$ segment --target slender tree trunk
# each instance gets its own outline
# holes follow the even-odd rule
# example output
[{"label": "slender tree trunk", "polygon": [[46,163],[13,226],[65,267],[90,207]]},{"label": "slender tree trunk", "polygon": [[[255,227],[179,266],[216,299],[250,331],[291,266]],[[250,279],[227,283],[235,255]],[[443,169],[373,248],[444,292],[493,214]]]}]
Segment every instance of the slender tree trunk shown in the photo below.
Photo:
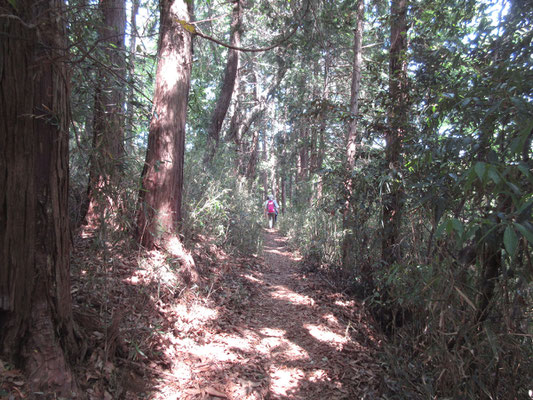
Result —
[{"label": "slender tree trunk", "polygon": [[282,176],[281,181],[281,213],[284,214],[285,214],[286,204],[286,177],[284,176]]},{"label": "slender tree trunk", "polygon": [[139,10],[139,0],[133,0],[131,8],[130,25],[129,59],[128,64],[128,78],[129,84],[127,92],[127,108],[125,120],[125,133],[127,136],[124,140],[130,153],[133,147],[132,142],[133,135],[134,107],[135,94],[134,93],[135,66],[136,48],[136,41],[138,33],[137,30],[136,18]]},{"label": "slender tree trunk", "polygon": [[300,140],[299,147],[298,174],[298,178],[300,181],[304,181],[308,178],[309,168],[309,132],[307,127],[301,127],[299,132]]},{"label": "slender tree trunk", "polygon": [[400,176],[402,161],[401,157],[402,141],[406,133],[407,125],[407,102],[408,98],[407,87],[407,64],[406,59],[407,41],[406,37],[408,28],[406,20],[407,8],[407,0],[393,0],[391,6],[391,41],[389,65],[390,69],[389,88],[391,105],[389,115],[389,126],[385,133],[386,147],[385,153],[389,179],[389,191],[383,195],[383,218],[382,259],[388,265],[398,262],[400,254],[399,236],[402,210],[403,192],[403,187]]},{"label": "slender tree trunk", "polygon": [[126,16],[124,0],[101,0],[99,8],[103,18],[99,32],[99,38],[104,47],[102,64],[99,68],[95,99],[93,130],[93,146],[91,160],[88,193],[89,204],[86,217],[86,223],[91,228],[97,228],[104,224],[118,225],[116,219],[120,201],[119,189],[121,178],[121,168],[124,152],[124,123],[123,106],[124,92],[123,88],[125,75],[124,45]]},{"label": "slender tree trunk", "polygon": [[[261,158],[264,166],[266,165],[268,158],[267,151],[266,134],[264,130],[263,129],[260,133],[261,147],[262,145],[261,154]],[[269,184],[268,186],[269,178],[271,179],[271,177],[269,177],[269,172],[265,167],[261,172],[262,186],[263,184],[264,193],[267,194],[272,193],[272,189],[269,190]]]},{"label": "slender tree trunk", "polygon": [[161,19],[157,69],[154,99],[153,115],[150,126],[146,159],[142,179],[142,189],[140,193],[140,208],[138,216],[138,237],[140,244],[151,250],[157,245],[164,245],[176,232],[178,223],[181,219],[186,114],[190,81],[192,54],[191,35],[180,24],[178,20],[189,21],[190,11],[187,6],[191,2],[184,0],[162,0],[160,4]]},{"label": "slender tree trunk", "polygon": [[[215,108],[213,112],[208,130],[208,138],[205,156],[204,157],[204,164],[209,165],[212,161],[218,147],[220,138],[220,130],[230,104],[236,80],[239,63],[239,52],[233,49],[229,49],[227,61],[221,90],[218,97]],[[233,4],[231,27],[231,36],[230,43],[232,46],[239,47],[241,42],[242,20],[242,9],[241,0],[232,0]]]},{"label": "slender tree trunk", "polygon": [[[278,71],[275,81],[270,85],[264,98],[259,99],[257,92],[257,81],[255,73],[252,68],[250,77],[253,87],[252,95],[256,105],[246,112],[244,118],[235,117],[234,125],[230,127],[231,135],[241,141],[241,150],[240,155],[243,159],[240,164],[245,168],[244,174],[250,182],[255,178],[255,169],[257,161],[258,151],[258,141],[254,133],[248,153],[250,154],[246,168],[244,159],[245,151],[245,138],[252,125],[264,112],[275,91],[280,85],[287,70],[283,64]],[[236,113],[238,109],[243,107],[237,104]]]},{"label": "slender tree trunk", "polygon": [[361,143],[361,136],[358,129],[359,105],[361,78],[362,49],[364,7],[364,0],[358,0],[357,5],[357,24],[354,32],[353,61],[353,67],[351,87],[350,116],[346,141],[346,160],[345,203],[343,217],[343,226],[344,236],[342,248],[342,263],[345,271],[352,271],[356,266],[357,260],[356,229],[357,231],[356,220],[353,204],[353,173],[355,166],[358,149]]},{"label": "slender tree trunk", "polygon": [[69,78],[64,63],[66,56],[66,36],[62,0],[19,0],[15,10],[8,1],[0,0],[1,12],[14,18],[0,17],[0,105],[0,147],[2,154],[0,163],[0,358],[11,362],[27,373],[31,390],[72,398],[77,388],[68,364],[77,356],[77,345],[74,337],[71,306],[69,261],[70,243],[67,197],[68,185],[68,82]]},{"label": "slender tree trunk", "polygon": [[248,179],[250,186],[253,182],[255,178],[256,173],[256,169],[258,158],[259,136],[259,132],[254,130],[251,147],[250,153],[251,152],[246,172],[246,178]]}]

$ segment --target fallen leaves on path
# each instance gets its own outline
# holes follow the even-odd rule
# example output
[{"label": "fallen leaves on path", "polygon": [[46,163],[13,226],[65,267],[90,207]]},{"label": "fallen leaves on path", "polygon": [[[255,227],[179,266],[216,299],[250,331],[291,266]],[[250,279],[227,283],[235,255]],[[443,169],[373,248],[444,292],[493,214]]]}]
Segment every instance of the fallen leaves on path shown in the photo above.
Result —
[{"label": "fallen leaves on path", "polygon": [[[278,399],[375,399],[381,375],[375,356],[378,346],[378,339],[363,311],[356,301],[334,291],[316,276],[307,275],[300,270],[297,257],[286,246],[283,238],[274,231],[266,231],[263,258],[233,258],[207,243],[199,243],[193,251],[202,279],[201,284],[187,288],[177,277],[178,265],[167,255],[157,252],[144,253],[116,252],[103,263],[91,253],[78,250],[78,279],[74,279],[73,290],[77,303],[75,307],[77,321],[85,328],[87,345],[84,380],[90,398],[159,399],[199,400],[218,399],[241,400]],[[90,271],[90,279],[84,279],[84,271]]]}]

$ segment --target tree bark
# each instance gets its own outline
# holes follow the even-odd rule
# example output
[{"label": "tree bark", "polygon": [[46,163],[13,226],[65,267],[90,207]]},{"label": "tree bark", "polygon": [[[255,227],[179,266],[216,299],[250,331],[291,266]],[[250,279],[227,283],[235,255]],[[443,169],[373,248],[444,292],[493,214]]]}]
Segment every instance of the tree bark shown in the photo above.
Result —
[{"label": "tree bark", "polygon": [[358,129],[359,103],[361,80],[362,48],[364,9],[364,0],[358,0],[357,5],[357,18],[356,27],[354,31],[353,62],[353,67],[351,87],[350,115],[346,140],[346,160],[345,202],[343,217],[343,227],[344,235],[342,249],[342,263],[344,271],[349,272],[356,268],[357,261],[356,228],[356,218],[353,205],[353,173],[356,162],[357,153],[361,143],[361,136]]},{"label": "tree bark", "polygon": [[[264,129],[260,131],[261,151],[261,159],[264,166],[266,166],[268,158],[267,150],[267,146],[266,133]],[[272,187],[269,191],[269,179],[272,179],[272,176],[269,176],[269,171],[264,167],[261,172],[261,177],[263,188],[265,194],[272,194]]]},{"label": "tree bark", "polygon": [[132,142],[133,135],[134,107],[135,94],[134,93],[135,66],[136,48],[136,41],[138,33],[137,30],[137,20],[136,18],[138,13],[140,0],[133,0],[131,8],[130,25],[129,59],[128,64],[128,78],[129,84],[127,92],[127,107],[125,119],[125,133],[127,137],[125,141],[127,145],[128,152],[130,153],[133,147]]},{"label": "tree bark", "polygon": [[298,165],[298,180],[303,181],[307,180],[309,173],[309,132],[307,127],[305,123],[305,125],[299,129],[299,136]]},{"label": "tree bark", "polygon": [[383,225],[382,248],[382,259],[388,266],[398,261],[400,257],[399,235],[401,220],[403,196],[403,186],[401,180],[401,171],[402,161],[401,157],[402,141],[407,131],[407,102],[408,98],[407,87],[407,64],[406,59],[407,41],[406,37],[408,28],[406,20],[407,8],[407,0],[393,0],[391,6],[391,41],[389,59],[390,76],[389,81],[390,106],[389,119],[389,126],[385,133],[386,147],[385,154],[387,171],[390,179],[389,191],[384,194],[382,215]]},{"label": "tree bark", "polygon": [[251,149],[251,153],[246,171],[246,177],[249,182],[250,186],[255,178],[256,174],[256,168],[258,159],[259,137],[259,131],[254,131],[252,139]]},{"label": "tree bark", "polygon": [[126,75],[124,49],[126,16],[124,0],[101,0],[99,6],[102,17],[102,21],[99,30],[99,38],[103,46],[103,59],[99,68],[97,85],[95,95],[93,129],[93,145],[90,163],[90,174],[87,194],[89,202],[85,222],[91,228],[98,228],[103,224],[110,224],[117,227],[117,214],[120,206],[119,193],[124,152],[124,112],[123,108],[124,96],[123,82]]},{"label": "tree bark", "polygon": [[0,0],[0,7],[3,13],[14,18],[0,18],[0,72],[0,152],[0,273],[0,355],[26,372],[31,390],[57,394],[70,398],[77,388],[68,363],[76,357],[77,346],[73,331],[69,262],[70,243],[68,211],[68,88],[69,78],[64,63],[66,56],[66,32],[62,16],[64,4],[59,0],[18,0],[16,10],[8,1]]},{"label": "tree bark", "polygon": [[[221,90],[218,97],[215,108],[213,112],[208,130],[208,134],[206,150],[204,161],[204,165],[210,165],[213,159],[218,147],[220,139],[220,131],[228,109],[230,104],[235,85],[239,63],[239,51],[229,48],[227,61]],[[241,0],[233,0],[233,6],[231,24],[231,35],[230,44],[235,47],[240,47],[242,28],[242,9]]]},{"label": "tree bark", "polygon": [[142,188],[140,194],[140,209],[138,215],[138,241],[148,249],[152,249],[157,245],[162,245],[173,236],[181,219],[186,114],[190,81],[192,54],[191,34],[182,27],[178,20],[190,21],[190,11],[186,5],[192,3],[185,0],[162,0],[160,4],[161,16],[156,84],[153,105],[153,114],[150,126],[146,159],[142,177]]}]

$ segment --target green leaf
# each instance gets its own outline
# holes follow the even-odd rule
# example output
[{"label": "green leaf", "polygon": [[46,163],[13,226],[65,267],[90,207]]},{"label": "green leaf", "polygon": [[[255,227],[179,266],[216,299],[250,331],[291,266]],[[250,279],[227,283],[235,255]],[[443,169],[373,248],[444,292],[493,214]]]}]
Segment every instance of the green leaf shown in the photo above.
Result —
[{"label": "green leaf", "polygon": [[513,183],[508,181],[506,182],[509,187],[515,195],[520,195],[522,194],[520,188]]},{"label": "green leaf", "polygon": [[435,233],[435,237],[438,238],[440,238],[446,228],[447,224],[447,221],[443,221],[438,227]]},{"label": "green leaf", "polygon": [[463,224],[458,219],[454,218],[451,221],[453,228],[458,234],[460,236],[462,236],[464,230],[463,228]]},{"label": "green leaf", "polygon": [[513,224],[518,231],[527,239],[529,243],[533,245],[533,231],[524,226],[524,225],[514,222]]},{"label": "green leaf", "polygon": [[505,230],[504,235],[504,245],[507,252],[511,257],[515,254],[518,244],[518,238],[515,231],[514,230],[511,226],[512,225],[508,225]]},{"label": "green leaf", "polygon": [[516,214],[519,215],[523,213],[528,208],[533,204],[533,198],[531,198],[521,206],[520,207],[517,212]]},{"label": "green leaf", "polygon": [[493,166],[489,166],[488,171],[488,175],[494,182],[496,184],[500,183],[501,179],[499,175],[497,170]]},{"label": "green leaf", "polygon": [[486,163],[484,162],[477,162],[474,168],[475,171],[480,180],[483,181],[484,175],[485,177],[486,167]]},{"label": "green leaf", "polygon": [[18,9],[17,5],[16,0],[8,0],[9,4],[17,11],[18,11]]}]

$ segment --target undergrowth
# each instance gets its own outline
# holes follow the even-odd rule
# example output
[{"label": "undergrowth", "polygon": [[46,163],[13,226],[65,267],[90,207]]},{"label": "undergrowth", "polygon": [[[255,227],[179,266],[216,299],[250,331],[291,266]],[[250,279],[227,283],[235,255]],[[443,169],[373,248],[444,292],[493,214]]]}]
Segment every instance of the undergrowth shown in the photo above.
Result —
[{"label": "undergrowth", "polygon": [[[356,259],[350,280],[336,283],[342,289],[357,288],[357,274],[361,265],[371,266],[374,291],[362,297],[389,338],[382,348],[382,362],[386,372],[383,382],[383,397],[390,399],[529,399],[533,378],[533,314],[530,306],[533,302],[533,290],[527,266],[531,266],[526,238],[515,239],[510,233],[505,239],[503,224],[495,225],[490,232],[500,232],[504,240],[499,256],[502,272],[493,280],[494,291],[482,317],[480,309],[483,286],[483,242],[465,239],[468,222],[481,233],[488,223],[485,219],[479,229],[475,218],[465,219],[464,226],[456,219],[443,223],[440,234],[430,217],[432,211],[415,203],[403,217],[401,239],[401,257],[397,263],[387,266],[381,261],[379,193],[364,194],[362,184],[352,205],[357,212],[356,241]],[[345,279],[345,275],[335,273],[341,269],[343,237],[341,206],[333,201],[322,200],[291,207],[280,221],[280,227],[303,256],[304,267]],[[375,200],[370,208],[367,200],[371,197]],[[467,250],[473,252],[477,257],[468,256]],[[351,291],[359,296],[364,292]],[[515,248],[515,254],[506,250]]]},{"label": "undergrowth", "polygon": [[236,178],[229,167],[214,168],[208,172],[204,170],[200,162],[192,161],[186,165],[185,174],[185,186],[183,202],[183,212],[184,216],[183,231],[186,240],[193,240],[196,235],[204,235],[210,237],[216,245],[223,247],[228,251],[235,250],[244,254],[257,254],[262,245],[261,205],[258,200],[258,196],[250,191],[243,178]]}]

